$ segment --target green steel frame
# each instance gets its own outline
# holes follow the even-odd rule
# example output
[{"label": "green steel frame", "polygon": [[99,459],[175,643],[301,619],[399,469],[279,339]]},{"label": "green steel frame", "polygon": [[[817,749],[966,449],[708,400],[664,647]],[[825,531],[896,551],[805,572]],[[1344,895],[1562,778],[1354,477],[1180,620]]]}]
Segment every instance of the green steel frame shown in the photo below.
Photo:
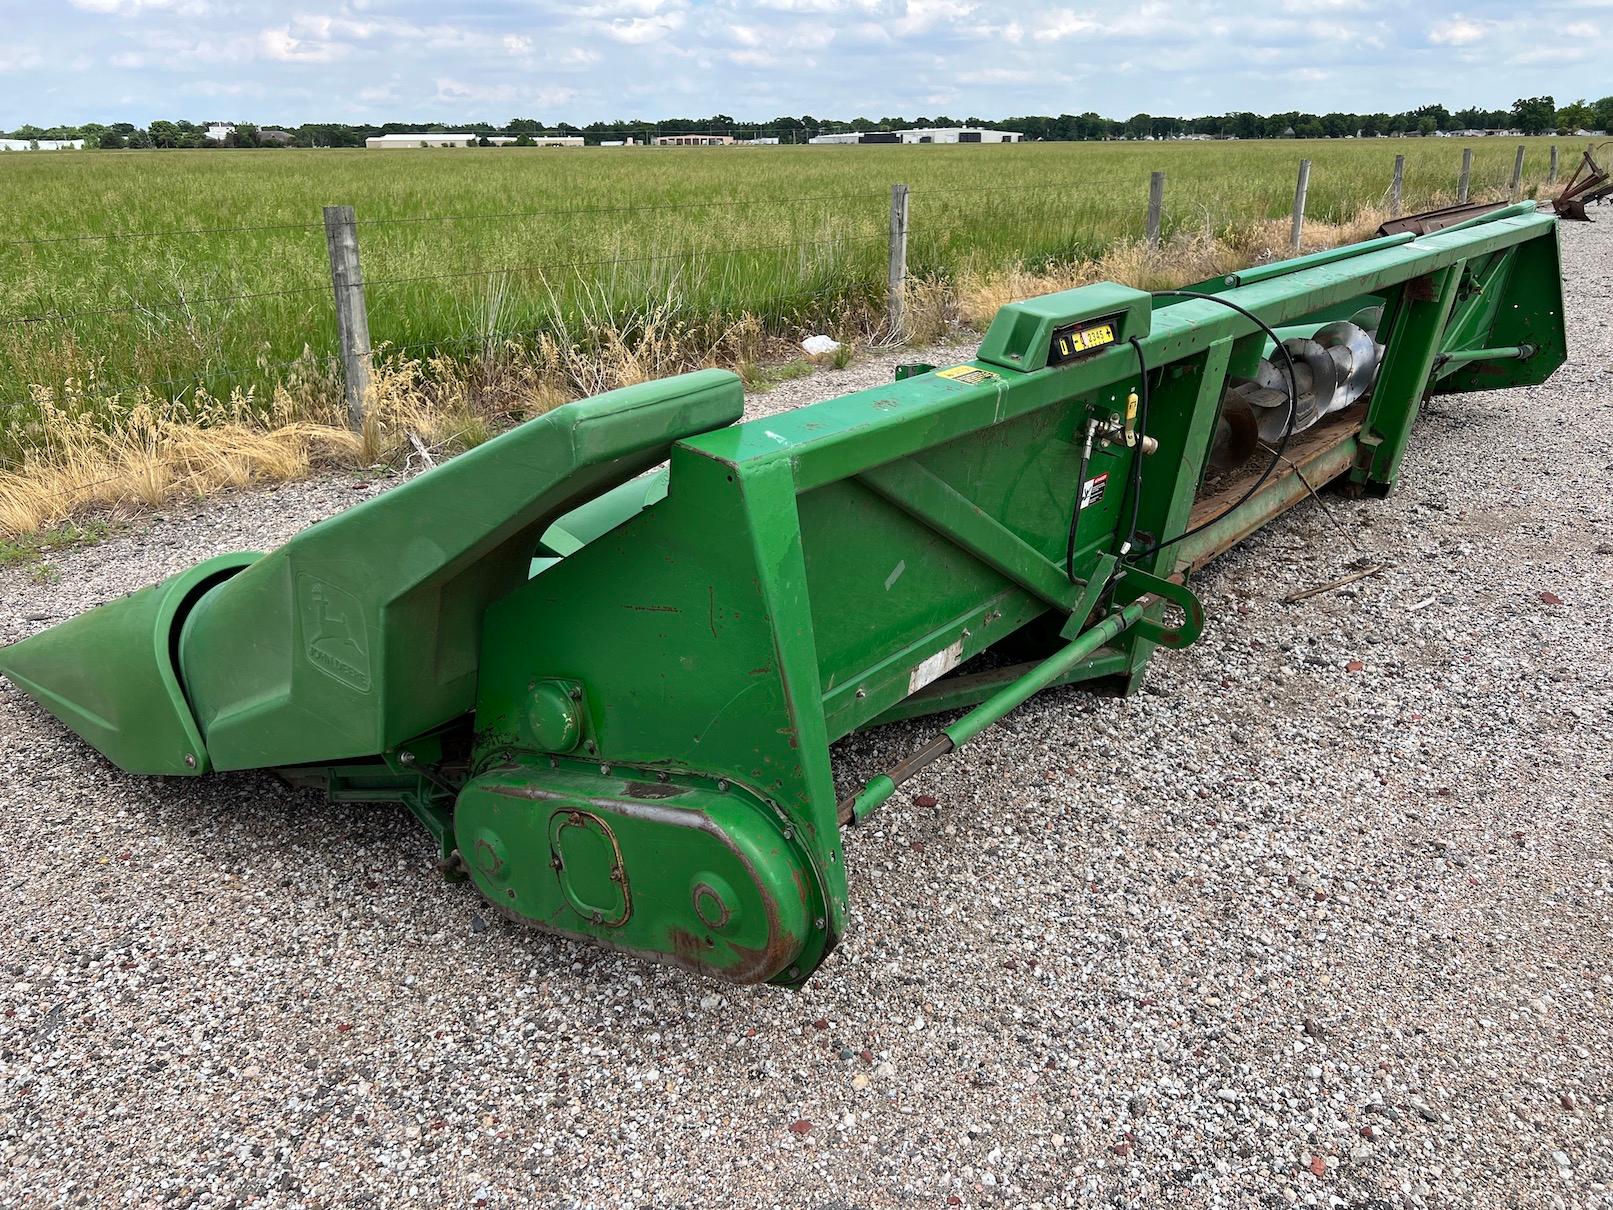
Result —
[{"label": "green steel frame", "polygon": [[[1382,308],[1383,363],[1367,401],[1300,436],[1257,494],[1223,516],[1235,490],[1204,498],[1205,465],[1229,381],[1248,377],[1268,347],[1263,328],[1215,299],[1162,298],[1103,284],[1005,307],[972,360],[786,414],[737,425],[738,382],[716,370],[619,392],[560,409],[304,534],[269,556],[231,556],[0,652],[0,670],[127,769],[176,774],[264,766],[344,800],[402,799],[436,837],[445,873],[467,878],[510,917],[732,981],[800,984],[845,932],[848,910],[842,827],[874,811],[907,778],[1047,686],[1103,678],[1130,692],[1158,646],[1186,646],[1205,623],[1187,584],[1194,569],[1329,480],[1389,491],[1424,395],[1542,382],[1565,358],[1555,220],[1518,206],[1427,237],[1395,236],[1253,270],[1198,286],[1279,328]],[[829,746],[859,727],[973,706],[913,756],[840,801]],[[1147,432],[1129,436],[1138,393],[1149,396]],[[1123,551],[1133,509],[1143,557]],[[664,475],[633,478],[665,458]]]}]

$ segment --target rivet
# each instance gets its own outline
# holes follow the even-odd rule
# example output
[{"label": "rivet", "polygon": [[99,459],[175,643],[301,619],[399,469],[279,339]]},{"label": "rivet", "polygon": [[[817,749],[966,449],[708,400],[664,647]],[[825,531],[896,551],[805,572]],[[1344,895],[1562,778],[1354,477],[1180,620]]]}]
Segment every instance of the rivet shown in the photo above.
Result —
[{"label": "rivet", "polygon": [[187,767],[193,769],[197,767],[197,760],[194,754],[187,753],[184,758],[184,762]]}]

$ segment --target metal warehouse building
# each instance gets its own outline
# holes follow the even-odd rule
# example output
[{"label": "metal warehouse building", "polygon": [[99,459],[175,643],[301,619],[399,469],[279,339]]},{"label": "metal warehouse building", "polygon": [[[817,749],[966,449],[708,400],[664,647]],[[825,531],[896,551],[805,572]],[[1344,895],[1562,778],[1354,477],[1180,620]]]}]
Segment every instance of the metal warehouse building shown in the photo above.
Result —
[{"label": "metal warehouse building", "polygon": [[[369,137],[364,141],[367,149],[382,149],[440,147],[468,147],[478,145],[480,136],[473,133],[422,132],[418,133],[400,133]],[[581,147],[585,140],[579,136],[529,135],[532,144],[538,146]],[[515,136],[490,136],[488,142],[494,146],[509,146],[518,142]]]},{"label": "metal warehouse building", "polygon": [[1019,132],[964,127],[960,128],[927,128],[892,131],[878,131],[820,135],[809,139],[810,144],[941,144],[966,143],[1008,143],[1024,141],[1024,135]]}]

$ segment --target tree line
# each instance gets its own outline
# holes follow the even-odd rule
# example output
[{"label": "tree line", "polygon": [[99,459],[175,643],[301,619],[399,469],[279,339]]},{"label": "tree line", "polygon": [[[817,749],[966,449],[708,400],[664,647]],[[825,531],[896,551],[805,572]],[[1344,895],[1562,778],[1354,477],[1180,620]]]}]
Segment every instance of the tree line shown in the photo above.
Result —
[{"label": "tree line", "polygon": [[1613,96],[1558,105],[1552,96],[1519,98],[1510,109],[1465,108],[1453,111],[1442,105],[1427,105],[1402,113],[1309,113],[1293,111],[1263,115],[1247,112],[1189,118],[1139,113],[1123,120],[1090,113],[1012,117],[998,120],[944,115],[841,120],[785,116],[761,123],[743,123],[723,113],[701,118],[545,124],[534,118],[514,118],[501,126],[490,123],[392,122],[376,125],[313,123],[282,127],[239,123],[221,141],[207,138],[209,125],[180,120],[159,120],[144,128],[126,122],[53,127],[21,126],[5,137],[23,140],[84,139],[87,147],[114,149],[233,147],[358,147],[369,137],[392,133],[470,133],[484,138],[511,137],[523,144],[540,135],[582,136],[589,144],[683,133],[719,133],[741,138],[776,138],[783,142],[802,142],[819,134],[968,126],[983,126],[1019,132],[1031,140],[1064,141],[1211,138],[1243,139],[1376,137],[1437,134],[1466,130],[1515,130],[1525,134],[1569,134],[1582,129],[1613,131]]}]

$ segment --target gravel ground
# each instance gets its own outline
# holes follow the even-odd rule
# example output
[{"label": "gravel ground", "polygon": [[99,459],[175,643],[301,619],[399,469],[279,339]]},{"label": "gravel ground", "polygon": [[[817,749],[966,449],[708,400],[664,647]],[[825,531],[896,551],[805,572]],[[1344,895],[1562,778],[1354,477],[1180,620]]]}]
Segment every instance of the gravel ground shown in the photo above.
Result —
[{"label": "gravel ground", "polygon": [[[805,991],[734,990],[508,925],[435,876],[425,835],[399,807],[327,806],[261,775],[164,782],[120,775],[7,686],[0,689],[0,1121],[0,1203],[154,1205],[682,1205],[1587,1206],[1613,1205],[1613,780],[1613,605],[1613,222],[1564,227],[1573,360],[1548,387],[1437,400],[1427,409],[1392,499],[1305,505],[1214,566],[1200,581],[1213,624],[1193,650],[1156,657],[1145,694],[1123,702],[1068,689],[1045,694],[910,787],[939,805],[900,798],[849,840],[853,931]],[[342,479],[249,493],[184,508],[54,562],[58,583],[16,568],[0,574],[0,640],[10,640],[221,551],[268,545],[385,484]],[[890,357],[789,384],[756,403],[769,410],[889,378]],[[925,730],[897,726],[837,746],[846,784],[910,748]],[[1282,596],[1346,573],[1358,557],[1395,564],[1388,572],[1293,607]]]}]

